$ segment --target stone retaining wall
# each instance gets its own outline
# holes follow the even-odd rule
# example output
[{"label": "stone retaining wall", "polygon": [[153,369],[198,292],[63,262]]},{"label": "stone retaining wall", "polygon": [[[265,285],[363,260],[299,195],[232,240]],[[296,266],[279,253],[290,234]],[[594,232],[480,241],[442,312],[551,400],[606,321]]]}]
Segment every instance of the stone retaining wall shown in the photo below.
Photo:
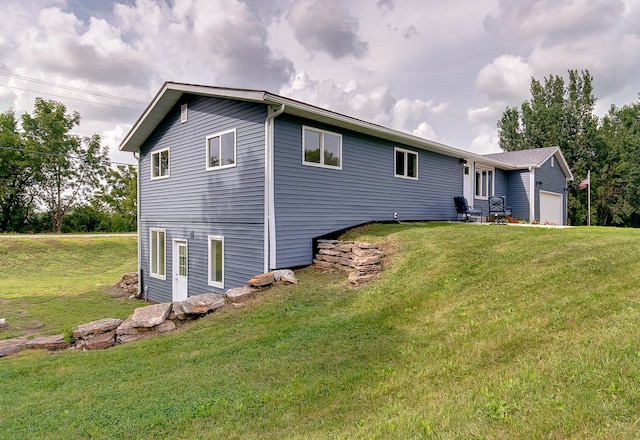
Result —
[{"label": "stone retaining wall", "polygon": [[319,240],[317,245],[318,251],[313,261],[316,266],[322,268],[343,270],[349,272],[349,280],[351,284],[357,285],[365,283],[370,281],[378,275],[382,270],[382,261],[383,253],[378,246],[370,243],[362,242],[345,242],[334,240]]}]

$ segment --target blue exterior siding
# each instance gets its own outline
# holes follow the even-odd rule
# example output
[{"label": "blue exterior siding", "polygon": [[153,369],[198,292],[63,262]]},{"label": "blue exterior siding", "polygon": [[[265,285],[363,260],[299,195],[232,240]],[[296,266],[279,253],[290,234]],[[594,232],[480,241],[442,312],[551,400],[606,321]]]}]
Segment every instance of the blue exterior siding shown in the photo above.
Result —
[{"label": "blue exterior siding", "polygon": [[531,173],[527,170],[518,170],[516,171],[511,171],[507,173],[507,203],[512,209],[513,217],[520,219],[530,220],[530,206],[529,202]]},{"label": "blue exterior siding", "polygon": [[536,185],[535,198],[535,217],[537,221],[544,221],[540,217],[540,190],[554,193],[561,194],[563,198],[563,224],[566,224],[568,216],[567,209],[567,193],[565,189],[567,185],[566,177],[560,166],[554,158],[555,166],[551,166],[552,161],[550,157],[540,168],[535,171],[536,182],[541,182]]},{"label": "blue exterior siding", "polygon": [[[224,236],[225,242],[225,289],[245,285],[247,280],[263,270],[264,166],[264,121],[267,115],[267,106],[236,101],[185,95],[167,115],[141,147],[140,183],[141,187],[140,214],[141,267],[144,274],[143,284],[148,287],[149,299],[156,302],[170,301],[172,297],[172,238],[188,239],[189,269],[189,295],[207,292],[223,293],[222,289],[213,288],[207,284],[208,235]],[[237,150],[235,167],[206,171],[206,136],[236,128]],[[149,277],[149,231],[151,227],[166,228],[167,235],[166,280]],[[170,148],[170,177],[151,181],[151,153]],[[188,102],[188,121],[180,124],[180,106]]]},{"label": "blue exterior siding", "polygon": [[[456,216],[453,197],[462,194],[463,167],[459,159],[414,148],[288,116],[280,116],[275,121],[275,132],[274,175],[277,241],[277,267],[288,267],[310,264],[312,260],[312,238],[370,221],[393,221],[393,213],[397,212],[400,220],[453,220]],[[342,170],[337,170],[302,165],[302,124],[342,134]],[[418,180],[401,179],[394,176],[394,146],[418,153]]]}]

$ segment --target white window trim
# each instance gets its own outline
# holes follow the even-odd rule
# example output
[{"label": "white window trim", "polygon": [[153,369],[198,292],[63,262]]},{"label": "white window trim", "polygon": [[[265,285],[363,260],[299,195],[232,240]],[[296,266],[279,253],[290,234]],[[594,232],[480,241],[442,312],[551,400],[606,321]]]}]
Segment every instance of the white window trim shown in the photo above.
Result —
[{"label": "white window trim", "polygon": [[[207,240],[208,252],[208,276],[207,280],[209,286],[216,287],[224,289],[225,271],[225,249],[224,238],[223,236],[209,235]],[[222,281],[220,282],[212,281],[211,260],[212,251],[211,246],[211,240],[216,240],[221,242],[222,248]]]},{"label": "white window trim", "polygon": [[[166,280],[166,259],[167,247],[166,243],[167,239],[166,229],[160,228],[150,228],[149,235],[149,273],[151,277],[163,280]],[[164,254],[163,258],[164,264],[164,276],[157,273],[153,273],[152,266],[153,268],[153,260],[154,256],[153,252],[152,252],[154,248],[153,243],[153,232],[162,232],[164,235]],[[156,247],[157,249],[157,242]]]},{"label": "white window trim", "polygon": [[[394,177],[399,178],[411,180],[418,180],[418,175],[419,165],[418,167],[419,156],[418,152],[410,150],[397,147],[394,147]],[[416,158],[415,165],[416,163],[416,177],[411,177],[407,175],[408,169],[408,154],[413,154]],[[401,175],[396,173],[397,167],[397,152],[401,152],[404,153],[404,166],[405,174]]]},{"label": "white window trim", "polygon": [[555,166],[555,157],[553,156],[551,156],[550,161],[551,168],[554,168]]},{"label": "white window trim", "polygon": [[[495,183],[496,177],[495,168],[481,165],[476,165],[474,175],[474,195],[475,199],[484,200],[488,200],[488,198],[495,195]],[[491,184],[491,188],[489,188],[487,183],[481,182],[487,185],[487,196],[478,195],[477,180],[477,173],[483,174],[481,173],[486,170],[487,176],[490,171],[492,174]]]},{"label": "white window trim", "polygon": [[[206,170],[208,171],[217,170],[235,167],[237,166],[237,133],[236,128],[224,131],[213,134],[206,137],[205,147],[206,163]],[[217,137],[221,137],[229,133],[233,133],[234,143],[234,163],[225,165],[213,166],[209,166],[210,161],[209,152],[210,154],[209,145],[209,140]]]},{"label": "white window trim", "polygon": [[[342,147],[343,143],[342,134],[309,126],[302,125],[302,165],[308,166],[324,168],[336,170],[342,170],[343,158]],[[321,134],[320,159],[321,163],[310,162],[305,161],[305,138],[304,134],[305,130],[316,132]],[[328,134],[339,137],[339,154],[340,164],[339,166],[329,165],[324,164],[324,134]]]},{"label": "white window trim", "polygon": [[[165,148],[160,150],[152,152],[151,155],[150,178],[152,180],[159,180],[169,178],[171,173],[171,157],[170,148]],[[168,171],[166,175],[154,176],[154,156],[159,155],[167,150],[169,164],[168,165]]]}]

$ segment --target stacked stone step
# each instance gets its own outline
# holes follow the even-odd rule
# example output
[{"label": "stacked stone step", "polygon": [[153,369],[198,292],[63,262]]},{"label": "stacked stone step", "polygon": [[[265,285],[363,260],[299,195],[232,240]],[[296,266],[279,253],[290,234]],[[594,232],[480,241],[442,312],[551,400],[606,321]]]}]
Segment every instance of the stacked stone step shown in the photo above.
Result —
[{"label": "stacked stone step", "polygon": [[334,240],[318,240],[318,252],[315,257],[314,264],[320,268],[344,270],[349,272],[349,280],[351,284],[358,285],[370,281],[382,271],[382,262],[383,252],[374,244],[363,242],[345,242]]}]

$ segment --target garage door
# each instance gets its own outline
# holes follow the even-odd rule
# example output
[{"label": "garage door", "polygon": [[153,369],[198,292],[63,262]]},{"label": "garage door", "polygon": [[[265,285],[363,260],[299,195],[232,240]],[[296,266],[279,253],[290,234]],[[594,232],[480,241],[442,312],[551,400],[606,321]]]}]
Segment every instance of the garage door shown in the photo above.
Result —
[{"label": "garage door", "polygon": [[563,225],[563,198],[562,194],[540,191],[540,224],[550,224]]}]

